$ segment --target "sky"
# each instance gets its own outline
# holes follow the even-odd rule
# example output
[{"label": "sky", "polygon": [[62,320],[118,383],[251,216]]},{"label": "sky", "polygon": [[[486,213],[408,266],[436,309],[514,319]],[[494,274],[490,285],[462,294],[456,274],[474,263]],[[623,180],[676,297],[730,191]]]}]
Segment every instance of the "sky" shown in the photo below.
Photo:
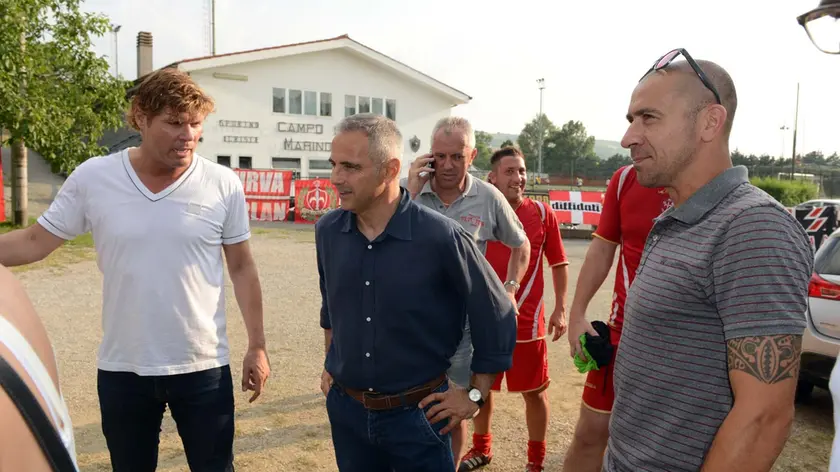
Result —
[{"label": "sky", "polygon": [[[216,54],[329,38],[347,33],[352,39],[400,61],[473,97],[471,103],[453,108],[453,114],[465,116],[478,130],[516,134],[540,112],[540,93],[536,79],[544,78],[543,111],[555,124],[578,119],[595,138],[619,141],[627,128],[625,117],[633,87],[656,59],[673,48],[684,47],[696,59],[712,60],[726,69],[734,80],[739,101],[729,148],[748,153],[790,156],[795,118],[797,82],[800,86],[797,153],[840,151],[840,92],[840,57],[818,52],[794,18],[816,6],[819,0],[706,0],[702,2],[677,2],[666,0],[537,1],[461,0],[216,0]],[[139,30],[153,33],[155,69],[182,59],[209,55],[210,0],[86,0],[82,9],[107,15],[121,29],[115,41],[113,33],[94,39],[94,51],[114,62],[115,42],[119,48],[119,72],[125,79],[136,79],[136,38]]]}]

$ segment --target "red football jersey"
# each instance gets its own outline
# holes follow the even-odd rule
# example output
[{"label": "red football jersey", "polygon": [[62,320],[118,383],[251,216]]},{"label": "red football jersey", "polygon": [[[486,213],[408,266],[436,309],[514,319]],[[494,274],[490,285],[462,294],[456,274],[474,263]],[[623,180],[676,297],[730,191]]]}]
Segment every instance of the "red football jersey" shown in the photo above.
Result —
[{"label": "red football jersey", "polygon": [[624,306],[628,289],[634,278],[642,256],[648,234],[652,228],[654,219],[674,204],[664,188],[647,188],[638,183],[635,170],[631,164],[617,170],[610,180],[605,195],[600,221],[594,235],[604,240],[621,246],[616,270],[613,300],[609,321],[611,327],[620,330],[623,324]]},{"label": "red football jersey", "polygon": [[[529,239],[531,250],[529,265],[521,282],[520,288],[516,295],[519,310],[517,342],[534,341],[545,337],[546,332],[545,321],[543,255],[551,267],[568,264],[560,233],[559,224],[550,206],[525,197],[522,203],[515,211]],[[488,243],[485,256],[502,281],[506,281],[511,250],[496,240]]]}]

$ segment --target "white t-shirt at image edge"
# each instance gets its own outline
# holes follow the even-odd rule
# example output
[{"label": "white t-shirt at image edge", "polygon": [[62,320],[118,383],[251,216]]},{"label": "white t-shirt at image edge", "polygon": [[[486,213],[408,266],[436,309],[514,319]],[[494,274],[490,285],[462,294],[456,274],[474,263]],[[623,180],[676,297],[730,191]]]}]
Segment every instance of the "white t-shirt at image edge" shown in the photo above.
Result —
[{"label": "white t-shirt at image edge", "polygon": [[56,236],[69,240],[91,231],[94,240],[99,270],[103,276],[102,340],[98,356],[98,368],[107,371],[133,372],[143,376],[191,373],[227,365],[230,359],[226,329],[223,244],[234,244],[250,239],[249,218],[241,181],[233,171],[195,154],[190,166],[177,181],[155,195],[143,185],[129,161],[127,149],[120,152],[87,160],[71,173],[47,211],[38,219],[38,223]]}]

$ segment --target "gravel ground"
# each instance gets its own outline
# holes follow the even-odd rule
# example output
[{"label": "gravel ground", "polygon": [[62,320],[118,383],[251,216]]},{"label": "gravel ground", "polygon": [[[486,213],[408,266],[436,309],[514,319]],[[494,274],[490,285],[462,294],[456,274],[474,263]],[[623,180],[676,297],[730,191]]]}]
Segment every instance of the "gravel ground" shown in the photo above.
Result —
[{"label": "gravel ground", "polygon": [[[236,466],[239,471],[336,471],[323,398],[318,387],[323,358],[323,336],[318,324],[319,295],[312,231],[256,228],[253,248],[259,264],[264,294],[266,331],[274,373],[263,396],[254,404],[247,404],[248,393],[236,392],[237,410]],[[99,420],[95,378],[96,351],[101,338],[100,309],[100,276],[95,263],[89,260],[64,266],[24,271],[20,275],[48,329],[58,358],[61,382],[73,417],[81,471],[109,471],[110,467]],[[547,470],[560,470],[577,418],[583,376],[576,372],[568,355],[568,346],[565,337],[549,346],[550,372],[553,382],[549,390],[552,414],[548,442]],[[818,391],[812,404],[799,408],[792,436],[774,471],[826,471],[832,438],[831,399],[825,392]],[[524,467],[526,434],[521,398],[514,395],[501,394],[494,415],[495,459],[488,471],[520,471]],[[167,413],[162,432],[159,471],[187,471],[182,448],[173,423]],[[239,382],[245,337],[241,318],[228,283],[229,330],[235,373],[235,384]],[[565,241],[571,261],[570,300],[586,247],[586,241]],[[610,301],[611,277],[592,303],[591,314],[606,314]],[[547,296],[548,308],[554,307],[553,295]]]}]

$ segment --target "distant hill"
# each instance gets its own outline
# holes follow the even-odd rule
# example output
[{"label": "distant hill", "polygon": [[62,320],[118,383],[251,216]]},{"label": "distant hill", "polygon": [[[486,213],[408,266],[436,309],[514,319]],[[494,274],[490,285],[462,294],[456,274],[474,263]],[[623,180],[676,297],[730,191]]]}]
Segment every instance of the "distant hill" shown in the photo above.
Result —
[{"label": "distant hill", "polygon": [[615,154],[619,154],[629,156],[630,154],[629,150],[622,147],[619,141],[601,140],[596,139],[595,142],[594,149],[599,158],[603,159],[607,159]]},{"label": "distant hill", "polygon": [[[620,154],[629,156],[629,150],[622,148],[619,141],[603,140],[596,139],[594,149],[599,158],[603,159],[607,159],[615,154]],[[510,140],[515,143],[517,142],[518,134],[495,133],[491,133],[493,137],[490,144],[492,148],[498,148],[506,140]]]},{"label": "distant hill", "polygon": [[514,134],[496,133],[492,134],[493,138],[490,144],[492,148],[499,148],[503,142],[507,140],[511,140],[515,145],[519,134]]}]

